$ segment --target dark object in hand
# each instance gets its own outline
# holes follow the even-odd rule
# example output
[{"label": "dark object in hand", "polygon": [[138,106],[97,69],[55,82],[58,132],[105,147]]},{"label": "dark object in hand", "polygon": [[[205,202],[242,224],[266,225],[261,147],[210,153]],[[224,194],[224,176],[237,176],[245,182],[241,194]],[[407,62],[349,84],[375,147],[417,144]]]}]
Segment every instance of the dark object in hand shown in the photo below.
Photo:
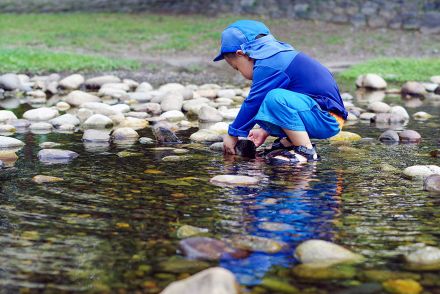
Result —
[{"label": "dark object in hand", "polygon": [[256,148],[255,144],[251,141],[246,139],[242,140],[238,140],[238,141],[235,147],[235,151],[237,155],[244,157],[251,158],[255,158],[256,154]]}]

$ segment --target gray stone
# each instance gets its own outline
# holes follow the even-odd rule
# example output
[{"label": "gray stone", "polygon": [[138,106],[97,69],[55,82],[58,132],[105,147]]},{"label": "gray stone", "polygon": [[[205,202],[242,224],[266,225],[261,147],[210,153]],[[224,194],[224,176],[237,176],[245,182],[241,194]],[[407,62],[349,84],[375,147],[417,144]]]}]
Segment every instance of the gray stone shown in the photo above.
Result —
[{"label": "gray stone", "polygon": [[223,152],[224,150],[224,146],[223,142],[217,142],[212,144],[211,144],[209,148],[214,151],[216,151]]},{"label": "gray stone", "polygon": [[440,192],[440,176],[439,174],[435,174],[427,177],[424,181],[424,190],[429,191],[436,192]]},{"label": "gray stone", "polygon": [[223,117],[218,110],[212,107],[205,105],[204,105],[200,108],[199,115],[199,119],[200,121],[209,122],[219,122],[223,120]]},{"label": "gray stone", "polygon": [[233,255],[233,249],[231,248],[223,241],[207,237],[190,237],[179,242],[179,246],[182,252],[187,258],[191,259],[214,260],[218,260],[227,254]]},{"label": "gray stone", "polygon": [[92,129],[88,129],[86,130],[85,130],[83,135],[82,140],[86,142],[109,142],[110,140],[110,131],[108,130],[100,130]]},{"label": "gray stone", "polygon": [[59,114],[57,109],[42,107],[43,108],[32,109],[27,111],[23,114],[23,118],[33,121],[48,121],[55,117]]},{"label": "gray stone", "polygon": [[413,81],[408,81],[402,86],[401,91],[402,95],[406,95],[420,97],[424,97],[427,93],[425,87],[421,83]]},{"label": "gray stone", "polygon": [[181,140],[176,136],[174,132],[167,128],[159,126],[155,126],[154,128],[153,126],[153,133],[156,139],[159,143],[181,143]]},{"label": "gray stone", "polygon": [[61,80],[59,83],[60,86],[66,89],[68,89],[72,90],[77,89],[83,84],[85,80],[83,76],[79,74],[73,74]]},{"label": "gray stone", "polygon": [[147,137],[143,137],[139,138],[139,143],[142,144],[153,144],[156,142],[152,139]]},{"label": "gray stone", "polygon": [[408,178],[417,180],[424,179],[425,179],[431,175],[438,174],[440,174],[440,167],[435,165],[414,165],[416,166],[411,166],[404,169],[403,174]]},{"label": "gray stone", "polygon": [[415,250],[405,255],[405,259],[410,268],[414,270],[440,270],[440,249],[436,247],[428,246],[423,247]]},{"label": "gray stone", "polygon": [[374,101],[376,102],[373,102],[368,105],[368,109],[376,113],[385,113],[390,111],[391,107],[387,104],[383,102],[378,101]]},{"label": "gray stone", "polygon": [[173,92],[178,92],[186,88],[181,84],[177,83],[168,83],[161,86],[160,86],[158,90],[164,93]]},{"label": "gray stone", "polygon": [[59,149],[43,149],[38,152],[38,157],[40,161],[48,163],[67,163],[72,160],[79,156],[78,153],[72,151]]},{"label": "gray stone", "polygon": [[60,127],[61,125],[65,125],[70,124],[76,126],[80,124],[80,120],[74,115],[70,114],[64,114],[49,121],[49,123],[50,123],[56,128]]},{"label": "gray stone", "polygon": [[180,111],[176,110],[173,110],[162,113],[160,116],[160,119],[166,120],[172,122],[180,121],[185,119],[185,115]]},{"label": "gray stone", "polygon": [[205,228],[201,228],[189,225],[184,225],[180,227],[179,228],[176,232],[176,234],[177,238],[182,239],[199,235],[208,233],[210,231],[209,230]]},{"label": "gray stone", "polygon": [[383,78],[376,74],[365,74],[367,75],[360,76],[356,82],[356,83],[359,87],[363,87],[373,89],[383,89],[387,87],[387,84]]},{"label": "gray stone", "polygon": [[113,131],[112,136],[114,139],[115,140],[131,140],[136,139],[136,141],[139,137],[138,133],[133,129],[128,127],[121,127],[123,128],[118,128]]},{"label": "gray stone", "polygon": [[379,136],[379,140],[382,142],[387,143],[392,143],[399,142],[399,136],[397,132],[393,130],[388,130],[384,132]]},{"label": "gray stone", "polygon": [[377,115],[374,113],[367,112],[360,114],[360,117],[358,117],[362,120],[366,120],[369,121]]},{"label": "gray stone", "polygon": [[244,186],[251,185],[255,185],[259,183],[260,179],[255,177],[244,176],[240,175],[218,175],[211,178],[210,182],[216,184],[223,185]]},{"label": "gray stone", "polygon": [[8,74],[1,75],[0,78],[0,88],[2,88],[9,91],[22,89],[22,85],[18,75],[11,73],[6,73]]},{"label": "gray stone", "polygon": [[117,83],[121,82],[120,78],[117,77],[112,75],[107,75],[105,76],[101,76],[93,78],[87,79],[85,83],[87,87],[92,88],[99,88],[103,85],[109,83]]},{"label": "gray stone", "polygon": [[19,148],[20,148],[25,145],[25,143],[17,139],[9,137],[4,136],[0,136],[0,149]]},{"label": "gray stone", "polygon": [[268,238],[251,235],[237,235],[230,239],[229,241],[233,247],[245,250],[256,252],[261,252],[273,254],[287,249],[287,244],[283,242],[275,240]]},{"label": "gray stone", "polygon": [[406,109],[401,106],[393,106],[389,111],[391,114],[400,116],[401,117],[405,119],[405,120],[409,120],[410,117]]},{"label": "gray stone", "polygon": [[163,97],[161,103],[161,107],[162,111],[167,112],[165,111],[170,111],[174,110],[181,111],[183,103],[183,97],[181,94],[177,93],[170,93]]},{"label": "gray stone", "polygon": [[95,113],[100,114],[107,116],[115,115],[121,113],[111,108],[111,106],[107,104],[98,102],[88,102],[86,103],[81,104],[81,108],[89,109]]},{"label": "gray stone", "polygon": [[147,82],[143,82],[136,88],[136,92],[148,92],[153,90],[153,88],[151,84]]},{"label": "gray stone", "polygon": [[151,94],[150,94],[147,92],[134,92],[132,93],[127,93],[127,95],[128,99],[137,100],[135,101],[142,102],[147,102],[151,100],[152,98]]},{"label": "gray stone", "polygon": [[73,106],[79,106],[85,103],[92,102],[99,102],[102,100],[98,97],[82,91],[76,90],[71,92],[64,98],[64,101]]},{"label": "gray stone", "polygon": [[84,128],[89,129],[104,129],[112,126],[113,125],[113,121],[108,117],[100,114],[95,114],[91,116],[84,122]]}]

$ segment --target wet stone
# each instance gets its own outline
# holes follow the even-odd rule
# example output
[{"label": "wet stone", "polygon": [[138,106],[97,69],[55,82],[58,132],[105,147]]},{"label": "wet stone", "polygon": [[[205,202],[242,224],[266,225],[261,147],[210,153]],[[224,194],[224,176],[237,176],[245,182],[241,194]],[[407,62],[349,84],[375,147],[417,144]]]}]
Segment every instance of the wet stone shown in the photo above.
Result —
[{"label": "wet stone", "polygon": [[413,118],[417,120],[426,120],[432,118],[432,115],[428,113],[421,111],[419,112],[417,112],[413,114]]},{"label": "wet stone", "polygon": [[190,136],[190,140],[197,142],[219,142],[223,141],[223,137],[214,131],[210,130],[202,129],[194,133]]},{"label": "wet stone", "polygon": [[12,119],[17,119],[16,115],[11,111],[7,110],[0,110],[0,122],[5,122]]},{"label": "wet stone", "polygon": [[278,232],[276,231],[287,231],[292,230],[295,228],[291,225],[283,223],[271,222],[263,222],[258,225],[258,228],[262,229],[262,230]]},{"label": "wet stone", "polygon": [[390,111],[391,107],[387,104],[383,102],[378,101],[374,101],[376,102],[373,102],[368,105],[368,109],[374,112],[375,113],[385,113]]},{"label": "wet stone", "polygon": [[421,139],[421,135],[417,132],[413,130],[407,130],[400,132],[399,135],[400,142],[405,143],[420,143]]},{"label": "wet stone", "polygon": [[224,148],[224,146],[223,142],[217,142],[212,144],[211,144],[209,148],[211,148],[209,149],[215,151],[219,152],[223,152]]},{"label": "wet stone", "polygon": [[411,270],[420,271],[427,271],[440,270],[440,249],[436,247],[428,246],[424,246],[420,248],[416,248],[405,255],[406,267]]},{"label": "wet stone", "polygon": [[299,278],[309,280],[342,280],[354,278],[356,274],[355,268],[348,265],[334,265],[329,267],[327,266],[321,266],[320,264],[316,264],[310,263],[312,264],[301,264],[294,267],[292,271],[293,275]]},{"label": "wet stone", "polygon": [[191,260],[179,258],[170,258],[169,260],[165,261],[162,262],[158,264],[158,269],[161,271],[169,273],[188,273],[186,272],[192,273],[200,271],[209,267],[210,266],[208,262],[196,260]]},{"label": "wet stone", "polygon": [[378,123],[392,124],[393,123],[402,123],[406,121],[407,119],[399,114],[387,113],[378,113],[373,117],[371,118],[371,122]]},{"label": "wet stone", "polygon": [[301,291],[294,286],[284,281],[270,277],[264,277],[261,284],[264,288],[268,289],[273,293],[279,293],[292,294],[301,293]]},{"label": "wet stone", "polygon": [[37,175],[33,177],[32,180],[33,181],[36,183],[40,184],[45,183],[49,183],[63,181],[63,179],[58,177],[43,175]]},{"label": "wet stone", "polygon": [[124,127],[116,129],[115,129],[112,134],[112,137],[116,140],[129,140],[133,139],[137,140],[139,137],[138,133],[133,129],[128,127]]},{"label": "wet stone", "polygon": [[383,288],[384,288],[387,293],[396,294],[418,294],[422,292],[423,290],[422,286],[417,282],[413,280],[409,279],[398,279],[394,280],[389,280],[382,283]]},{"label": "wet stone", "polygon": [[159,126],[153,128],[153,133],[157,141],[162,144],[163,143],[181,143],[181,140],[176,136],[174,132],[173,133],[170,129],[163,127]]},{"label": "wet stone", "polygon": [[59,149],[43,149],[38,152],[38,157],[40,161],[48,163],[67,163],[79,156],[78,153],[72,151]]},{"label": "wet stone", "polygon": [[440,174],[440,167],[435,165],[414,165],[416,166],[411,166],[404,169],[403,173],[407,178],[414,179],[425,179],[430,176],[436,174]]},{"label": "wet stone", "polygon": [[247,176],[235,175],[218,175],[211,178],[210,182],[214,184],[225,185],[242,186],[251,185],[255,185],[259,183],[259,179],[257,178]]},{"label": "wet stone", "polygon": [[4,136],[0,136],[0,149],[14,148],[21,147],[25,145],[24,142],[14,138]]},{"label": "wet stone", "polygon": [[205,228],[201,228],[189,225],[183,225],[177,230],[176,234],[179,239],[182,239],[198,235],[207,233],[210,231],[209,230]]},{"label": "wet stone", "polygon": [[245,250],[256,252],[261,252],[273,254],[281,251],[287,249],[287,245],[286,243],[267,238],[263,237],[248,235],[239,235],[230,239],[230,243],[231,243],[233,247]]},{"label": "wet stone", "polygon": [[381,282],[392,279],[408,279],[419,280],[421,279],[421,275],[416,273],[408,272],[403,272],[384,270],[366,270],[364,271],[358,275],[362,280],[378,282]]},{"label": "wet stone", "polygon": [[399,142],[399,136],[397,132],[393,130],[388,130],[384,132],[379,136],[379,140],[384,143],[390,143]]},{"label": "wet stone", "polygon": [[40,144],[39,143],[39,147],[43,149],[46,149],[58,147],[62,145],[62,144],[54,142],[44,142]]},{"label": "wet stone", "polygon": [[139,143],[142,144],[153,144],[156,142],[152,139],[147,137],[143,137],[139,138]]},{"label": "wet stone", "polygon": [[75,126],[80,124],[80,120],[74,115],[70,114],[64,114],[49,121],[49,123],[50,123],[56,128],[60,127],[62,125],[70,124],[75,125]]},{"label": "wet stone", "polygon": [[411,81],[409,81],[402,85],[401,91],[402,95],[416,96],[421,97],[425,96],[427,93],[425,88],[422,83]]},{"label": "wet stone", "polygon": [[85,103],[94,102],[100,102],[101,100],[100,98],[96,96],[82,91],[76,90],[71,92],[64,98],[64,99],[67,104],[74,106],[79,106]]},{"label": "wet stone", "polygon": [[331,142],[346,141],[357,141],[361,139],[361,136],[355,133],[345,131],[341,131],[336,135],[334,136],[329,139]]},{"label": "wet stone", "polygon": [[121,151],[117,153],[117,156],[122,158],[129,157],[140,157],[144,156],[144,154],[139,152],[123,151]]},{"label": "wet stone", "polygon": [[424,185],[423,186],[424,190],[434,192],[440,192],[440,175],[436,174],[437,175],[431,175],[427,177],[424,181]]},{"label": "wet stone", "polygon": [[193,259],[214,260],[218,260],[226,256],[239,257],[243,257],[247,255],[246,251],[241,250],[237,250],[230,247],[223,241],[207,237],[192,237],[183,240],[179,242],[179,246],[183,253],[187,258]]},{"label": "wet stone", "polygon": [[49,120],[58,116],[58,111],[59,110],[51,108],[43,107],[42,108],[32,109],[27,111],[23,114],[23,118],[33,121],[49,121]]},{"label": "wet stone", "polygon": [[82,140],[86,142],[109,142],[110,140],[110,131],[108,130],[102,130],[89,129],[85,130],[83,135]]}]

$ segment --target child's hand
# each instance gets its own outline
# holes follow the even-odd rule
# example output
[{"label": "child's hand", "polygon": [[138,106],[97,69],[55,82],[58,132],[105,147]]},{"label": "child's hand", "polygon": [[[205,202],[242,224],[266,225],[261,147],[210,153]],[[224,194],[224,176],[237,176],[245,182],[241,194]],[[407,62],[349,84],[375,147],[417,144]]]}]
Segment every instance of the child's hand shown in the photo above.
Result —
[{"label": "child's hand", "polygon": [[223,140],[224,148],[224,153],[229,154],[235,154],[235,146],[239,138],[228,135],[226,135]]},{"label": "child's hand", "polygon": [[263,129],[261,128],[259,129],[254,129],[250,131],[248,138],[250,140],[254,143],[256,147],[258,147],[264,143],[266,139],[269,135],[270,134]]}]

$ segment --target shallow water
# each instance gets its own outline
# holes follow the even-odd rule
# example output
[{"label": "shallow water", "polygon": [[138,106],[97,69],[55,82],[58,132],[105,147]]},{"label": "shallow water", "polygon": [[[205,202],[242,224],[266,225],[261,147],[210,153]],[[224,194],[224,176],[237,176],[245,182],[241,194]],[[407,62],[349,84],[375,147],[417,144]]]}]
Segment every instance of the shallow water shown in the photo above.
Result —
[{"label": "shallow water", "polygon": [[[440,117],[440,107],[433,101],[426,101],[418,108],[407,108],[409,112],[426,111],[436,117],[424,122],[412,120],[405,128],[419,131],[423,139],[422,144],[386,146],[376,141],[365,140],[351,144],[356,150],[339,151],[338,146],[325,141],[319,142],[319,151],[324,160],[315,164],[293,167],[274,167],[257,160],[227,159],[203,145],[187,144],[192,129],[176,133],[186,142],[175,147],[190,149],[186,161],[166,162],[160,160],[167,155],[175,155],[171,150],[156,150],[154,145],[94,146],[82,144],[82,133],[37,135],[27,132],[14,136],[27,144],[19,152],[15,171],[2,175],[0,198],[0,283],[2,293],[20,290],[57,292],[63,290],[68,292],[134,290],[156,293],[172,281],[207,267],[219,264],[234,272],[243,286],[256,293],[276,293],[260,284],[265,276],[285,281],[310,293],[323,293],[352,288],[363,283],[359,273],[367,269],[405,270],[396,250],[398,246],[420,242],[440,246],[440,196],[423,191],[420,183],[406,180],[398,173],[381,171],[381,164],[388,163],[400,170],[414,164],[439,164],[438,159],[428,156],[429,151],[438,148]],[[186,260],[179,252],[176,231],[183,223],[209,229],[211,237],[225,238],[240,234],[268,237],[289,243],[288,250],[275,254],[253,253],[243,259],[228,259],[206,263]],[[296,263],[292,253],[299,242],[313,238],[325,239],[347,247],[366,256],[368,261],[356,268],[358,276],[340,281],[307,281],[292,277],[290,270]],[[63,143],[61,148],[78,152],[80,156],[68,164],[45,165],[39,162],[36,155],[40,148],[38,144],[48,141]],[[218,174],[241,174],[262,178],[258,187],[218,187],[210,184],[209,179]],[[383,130],[362,121],[343,129],[365,137],[377,138]],[[439,271],[422,273],[420,283],[429,291],[438,291],[440,275]],[[30,180],[38,174],[62,177],[65,181],[38,185]],[[120,158],[116,155],[121,150],[141,152],[144,156]],[[281,231],[268,230],[267,221],[284,224]],[[384,102],[403,103],[395,98],[387,98]],[[153,137],[148,128],[139,133]],[[24,112],[21,105],[15,113]]]}]

